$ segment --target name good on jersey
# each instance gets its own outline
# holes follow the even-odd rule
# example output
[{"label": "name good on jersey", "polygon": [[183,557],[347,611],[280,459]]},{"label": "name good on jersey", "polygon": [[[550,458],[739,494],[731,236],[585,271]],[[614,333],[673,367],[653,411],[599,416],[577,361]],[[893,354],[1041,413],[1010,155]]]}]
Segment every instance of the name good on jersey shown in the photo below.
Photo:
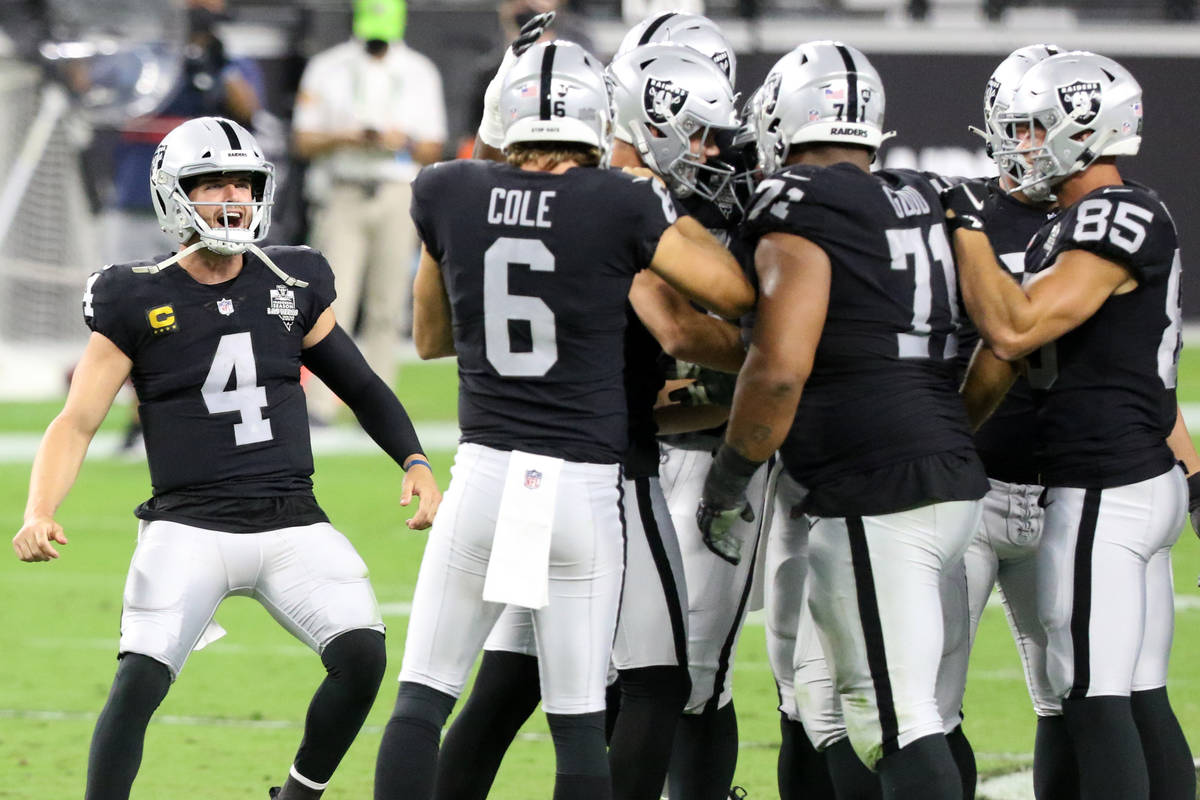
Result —
[{"label": "name good on jersey", "polygon": [[[1007,483],[1036,484],[1039,477],[1034,455],[1036,444],[1036,417],[1032,391],[1026,378],[1021,374],[1010,389],[1001,404],[975,433],[975,444],[988,476]],[[983,216],[989,241],[1000,263],[1021,284],[1025,275],[1025,249],[1050,215],[1045,209],[1020,202],[1000,189],[993,178],[986,183],[979,182],[979,196],[984,199]],[[960,372],[964,374],[979,339],[978,332],[965,313],[960,316],[959,349]]]},{"label": "name good on jersey", "polygon": [[137,397],[156,502],[170,504],[172,495],[236,498],[311,497],[313,467],[304,394],[299,381],[302,338],[335,296],[332,271],[322,255],[308,248],[276,247],[265,250],[281,269],[308,283],[307,287],[288,287],[252,253],[245,253],[243,270],[233,280],[213,285],[200,284],[181,268],[171,267],[156,273],[136,273],[133,267],[156,263],[152,261],[111,266],[89,277],[82,307],[88,328],[107,337],[133,361],[132,378]]},{"label": "name good on jersey", "polygon": [[1167,209],[1152,190],[1134,184],[1096,189],[1044,225],[1030,245],[1026,257],[1026,272],[1036,273],[1051,267],[1062,253],[1082,249],[1125,267],[1139,285],[1133,291],[1109,297],[1089,320],[1029,356],[1029,378],[1038,408],[1038,461],[1044,485],[1103,489],[1138,482],[1165,472],[1175,461],[1165,439],[1175,423],[1177,363],[1181,345],[1180,257],[1176,229]]},{"label": "name good on jersey", "polygon": [[583,462],[610,463],[621,461],[627,446],[626,398],[622,380],[626,302],[633,274],[648,266],[663,232],[677,218],[670,196],[660,183],[609,170],[575,168],[562,175],[529,171],[493,162],[459,161],[424,169],[413,185],[413,217],[426,248],[440,264],[451,307],[459,370],[459,420],[463,441],[506,450],[516,449]]},{"label": "name good on jersey", "polygon": [[802,236],[823,248],[832,265],[828,312],[812,371],[781,454],[791,476],[811,490],[805,508],[819,516],[879,515],[934,501],[978,499],[989,488],[974,448],[957,388],[955,366],[959,305],[953,258],[936,189],[920,173],[904,170],[885,170],[869,174],[845,162],[828,168],[794,165],[761,182],[746,221],[747,232],[756,239],[774,231]]}]

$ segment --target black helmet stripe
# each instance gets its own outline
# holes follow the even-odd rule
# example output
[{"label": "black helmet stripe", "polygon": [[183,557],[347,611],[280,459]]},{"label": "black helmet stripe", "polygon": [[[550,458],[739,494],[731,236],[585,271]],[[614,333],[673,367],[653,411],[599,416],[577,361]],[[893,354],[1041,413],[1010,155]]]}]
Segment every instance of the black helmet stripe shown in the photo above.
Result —
[{"label": "black helmet stripe", "polygon": [[555,53],[557,45],[551,42],[544,50],[541,68],[540,93],[540,120],[547,120],[551,119],[551,83]]},{"label": "black helmet stripe", "polygon": [[841,56],[847,71],[847,94],[845,114],[845,120],[851,122],[858,122],[858,103],[857,70],[852,56],[847,48],[843,45],[837,43],[836,48]]},{"label": "black helmet stripe", "polygon": [[231,150],[241,150],[242,148],[239,137],[230,123],[222,118],[216,120],[225,133],[229,142]]},{"label": "black helmet stripe", "polygon": [[671,18],[677,15],[677,12],[668,12],[662,14],[649,25],[647,27],[638,43],[639,46],[647,44],[660,27],[664,24]]}]

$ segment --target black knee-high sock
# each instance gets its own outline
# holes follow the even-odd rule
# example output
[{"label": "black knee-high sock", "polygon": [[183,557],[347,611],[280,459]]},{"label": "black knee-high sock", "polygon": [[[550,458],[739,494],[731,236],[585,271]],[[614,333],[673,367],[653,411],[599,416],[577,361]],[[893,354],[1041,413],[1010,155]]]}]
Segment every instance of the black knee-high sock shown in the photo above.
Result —
[{"label": "black knee-high sock", "polygon": [[964,800],[974,800],[977,786],[977,768],[973,749],[960,724],[950,733],[946,734],[946,738],[959,773],[963,789]]},{"label": "black knee-high sock", "polygon": [[1196,773],[1190,749],[1168,699],[1166,687],[1131,693],[1132,712],[1138,731],[1147,765],[1151,800],[1196,800]]},{"label": "black knee-high sock", "polygon": [[1060,716],[1038,716],[1036,731],[1033,773],[1034,783],[1034,795],[1037,800],[1077,800],[1080,796],[1078,767],[1064,718]]},{"label": "black knee-high sock", "polygon": [[328,674],[315,693],[307,712],[303,739],[294,761],[295,770],[310,781],[320,784],[327,783],[358,733],[375,700],[386,666],[386,652],[383,633],[368,629],[356,629],[339,635],[325,647],[321,657]]},{"label": "black knee-high sock", "polygon": [[141,761],[146,728],[153,713],[166,695],[171,683],[170,672],[164,664],[139,654],[128,653],[121,658],[106,704],[97,721],[94,731],[89,754],[85,800],[127,800]]},{"label": "black knee-high sock", "polygon": [[1142,747],[1129,698],[1112,696],[1081,697],[1063,700],[1063,714],[1079,767],[1081,798],[1085,800],[1147,800],[1149,796],[1149,779]]},{"label": "black knee-high sock", "polygon": [[609,741],[609,760],[613,785],[613,795],[616,800],[658,800],[667,774],[676,726],[690,692],[690,680],[687,668],[682,666],[661,666],[622,670],[618,682],[621,688],[619,711]]},{"label": "black knee-high sock", "polygon": [[814,748],[801,723],[791,720],[781,712],[780,719],[781,741],[777,765],[777,779],[781,800],[835,800],[835,793],[824,755]]},{"label": "black knee-high sock", "polygon": [[849,739],[843,738],[828,746],[824,752],[830,777],[835,790],[837,800],[882,800],[882,790],[879,775],[867,768],[855,752]]},{"label": "black knee-high sock", "polygon": [[448,694],[414,682],[401,682],[393,712],[386,726],[376,761],[374,792],[374,800],[428,800],[433,796],[441,731],[454,705],[456,698]]},{"label": "black knee-high sock", "polygon": [[621,684],[619,674],[617,679],[606,687],[606,725],[605,729],[606,741],[611,741],[620,710]]},{"label": "black knee-high sock", "polygon": [[926,800],[962,800],[962,786],[959,774],[945,736],[939,733],[921,738],[896,751],[881,758],[877,765],[883,796],[887,800],[912,800],[917,797]]},{"label": "black knee-high sock", "polygon": [[680,718],[676,731],[669,774],[669,793],[671,797],[693,800],[726,800],[731,786],[736,766],[738,741],[736,713],[732,702],[716,710],[714,701],[699,715],[684,714]]},{"label": "black knee-high sock", "polygon": [[605,714],[601,711],[587,714],[568,715],[547,713],[546,717],[554,743],[556,760],[556,777],[553,800],[612,800],[613,796],[604,736],[605,728]]},{"label": "black knee-high sock", "polygon": [[438,759],[435,800],[483,800],[487,797],[505,753],[521,727],[536,708],[541,696],[537,657],[501,651],[485,651],[470,696],[444,736]]}]

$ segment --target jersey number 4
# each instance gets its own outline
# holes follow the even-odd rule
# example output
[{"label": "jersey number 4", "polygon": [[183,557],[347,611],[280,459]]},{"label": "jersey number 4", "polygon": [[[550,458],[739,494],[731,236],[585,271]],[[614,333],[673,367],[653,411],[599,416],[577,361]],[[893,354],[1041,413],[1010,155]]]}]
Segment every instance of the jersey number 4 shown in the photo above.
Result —
[{"label": "jersey number 4", "polygon": [[[238,412],[241,420],[233,425],[235,444],[239,446],[268,441],[273,438],[270,421],[262,416],[262,409],[267,407],[266,388],[257,384],[257,371],[249,332],[222,335],[207,376],[201,390],[206,407],[210,414]],[[232,376],[234,380],[234,389],[228,388]]]},{"label": "jersey number 4", "polygon": [[[533,296],[510,294],[508,285],[510,268],[515,265],[527,266],[532,272],[554,272],[556,258],[541,240],[500,237],[489,247],[484,256],[484,316],[486,357],[499,374],[506,377],[539,377],[545,375],[558,360],[555,314],[542,299]],[[530,350],[513,351],[510,333],[510,322],[524,322],[528,324],[531,344]]]}]

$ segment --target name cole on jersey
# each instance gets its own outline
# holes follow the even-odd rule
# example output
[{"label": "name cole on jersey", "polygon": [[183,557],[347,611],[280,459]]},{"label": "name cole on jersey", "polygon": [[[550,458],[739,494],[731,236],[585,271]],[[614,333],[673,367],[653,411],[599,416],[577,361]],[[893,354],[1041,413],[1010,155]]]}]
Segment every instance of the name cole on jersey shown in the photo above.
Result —
[{"label": "name cole on jersey", "polygon": [[88,328],[108,338],[133,361],[132,378],[138,399],[155,495],[180,492],[218,496],[264,496],[311,491],[312,461],[304,396],[299,380],[302,337],[334,299],[333,274],[323,256],[307,247],[272,247],[265,252],[280,266],[307,281],[308,287],[288,287],[252,253],[245,253],[243,270],[233,280],[213,285],[200,284],[180,267],[152,273],[137,270],[149,261],[111,266],[89,277],[82,307]]}]

